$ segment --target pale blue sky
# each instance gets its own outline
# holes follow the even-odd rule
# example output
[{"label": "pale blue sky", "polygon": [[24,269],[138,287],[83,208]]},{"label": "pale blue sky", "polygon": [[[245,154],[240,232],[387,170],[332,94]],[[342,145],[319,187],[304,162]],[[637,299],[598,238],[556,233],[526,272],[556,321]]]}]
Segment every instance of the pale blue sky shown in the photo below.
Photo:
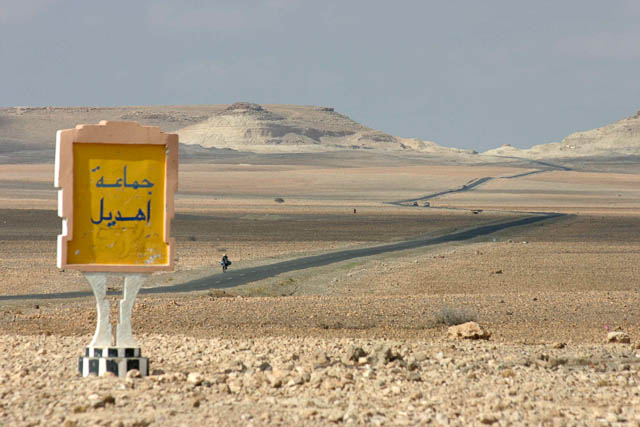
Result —
[{"label": "pale blue sky", "polygon": [[433,140],[443,145],[484,150],[508,143],[523,148],[560,139],[574,131],[597,127],[635,113],[640,107],[640,1],[623,0],[519,1],[515,0],[423,1],[332,0],[312,1],[269,0],[261,1],[156,1],[0,0],[0,106],[65,106],[96,105],[209,104],[243,101],[333,106],[337,110],[366,125],[399,136]]}]

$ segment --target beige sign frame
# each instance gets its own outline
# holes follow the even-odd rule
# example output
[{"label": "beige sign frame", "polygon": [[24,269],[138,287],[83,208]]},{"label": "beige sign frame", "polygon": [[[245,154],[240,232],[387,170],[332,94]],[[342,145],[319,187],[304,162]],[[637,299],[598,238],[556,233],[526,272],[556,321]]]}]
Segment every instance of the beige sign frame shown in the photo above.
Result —
[{"label": "beige sign frame", "polygon": [[[178,182],[178,134],[162,133],[158,127],[150,126],[142,126],[136,122],[103,121],[95,125],[81,124],[72,129],[58,130],[56,138],[55,179],[54,184],[58,191],[58,214],[62,219],[62,234],[58,235],[57,246],[57,267],[61,269],[70,269],[89,272],[130,272],[134,273],[173,270],[174,266],[175,240],[170,237],[170,227],[174,214],[174,194],[177,190]],[[69,243],[74,239],[74,203],[80,203],[74,197],[74,148],[75,144],[104,144],[131,145],[164,146],[165,166],[163,173],[164,182],[164,220],[162,226],[164,243],[167,245],[165,263],[95,263],[69,262]]]}]

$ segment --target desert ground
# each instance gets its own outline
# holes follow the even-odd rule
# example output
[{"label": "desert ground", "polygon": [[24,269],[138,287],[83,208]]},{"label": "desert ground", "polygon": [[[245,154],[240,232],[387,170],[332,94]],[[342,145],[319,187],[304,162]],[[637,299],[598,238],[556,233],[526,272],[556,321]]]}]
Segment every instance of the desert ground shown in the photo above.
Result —
[{"label": "desert ground", "polygon": [[[232,288],[138,296],[133,315],[134,333],[151,363],[152,375],[145,378],[79,377],[76,360],[92,337],[96,316],[94,297],[67,299],[8,299],[3,296],[89,290],[82,273],[55,269],[56,238],[61,226],[51,164],[0,164],[0,322],[1,328],[0,425],[325,425],[329,424],[398,425],[640,425],[640,175],[632,168],[608,166],[591,170],[549,170],[516,178],[507,177],[537,170],[536,164],[442,165],[412,162],[315,162],[299,160],[243,163],[181,163],[173,233],[177,244],[176,271],[151,275],[145,287],[161,287],[221,273],[218,260],[226,251],[236,270],[350,248],[360,248],[449,233],[543,212],[559,212],[567,215],[463,241],[387,253],[283,274]],[[473,319],[492,335],[487,341],[449,339],[448,326]],[[430,200],[431,207],[388,204],[462,186],[481,177],[493,178],[470,191],[447,194]],[[608,332],[623,331],[631,337],[630,343],[607,343]],[[116,290],[122,285],[114,278],[110,286]]]}]

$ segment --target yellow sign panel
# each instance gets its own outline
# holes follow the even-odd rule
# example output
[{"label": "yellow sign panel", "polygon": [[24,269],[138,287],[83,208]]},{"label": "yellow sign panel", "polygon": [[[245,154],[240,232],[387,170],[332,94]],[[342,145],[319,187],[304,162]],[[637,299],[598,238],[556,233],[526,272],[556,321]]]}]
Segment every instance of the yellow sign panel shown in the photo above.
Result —
[{"label": "yellow sign panel", "polygon": [[78,125],[73,129],[57,131],[55,185],[58,189],[58,213],[62,220],[62,232],[58,237],[57,266],[62,269],[66,268],[98,272],[148,272],[173,269],[175,241],[170,236],[170,227],[174,212],[174,194],[177,189],[178,169],[178,135],[160,132],[158,127],[142,126],[134,122],[120,122],[102,121],[96,125]]},{"label": "yellow sign panel", "polygon": [[73,148],[74,154],[74,197],[76,201],[73,207],[73,239],[68,242],[67,262],[71,264],[168,264],[168,246],[164,232],[165,147],[160,145],[142,145],[75,143]]}]

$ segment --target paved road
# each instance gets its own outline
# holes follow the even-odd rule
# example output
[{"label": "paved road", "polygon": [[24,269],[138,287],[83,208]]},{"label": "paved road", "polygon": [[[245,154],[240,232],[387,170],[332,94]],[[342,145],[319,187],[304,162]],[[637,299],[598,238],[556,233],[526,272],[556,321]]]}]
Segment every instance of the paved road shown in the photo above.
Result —
[{"label": "paved road", "polygon": [[[220,273],[181,284],[152,288],[144,288],[140,290],[140,294],[160,294],[199,291],[229,288],[293,271],[322,266],[352,259],[392,252],[418,248],[450,242],[463,241],[490,234],[513,227],[529,225],[566,215],[557,213],[547,213],[518,219],[512,219],[496,224],[486,225],[433,238],[418,239],[366,248],[345,250],[314,256],[300,258],[257,267],[235,270],[228,270],[225,274]],[[11,295],[0,296],[0,301],[35,299],[59,299],[91,296],[92,292],[68,292],[64,293]],[[121,292],[110,292],[110,296]]]},{"label": "paved road", "polygon": [[[569,171],[572,169],[562,166],[554,165],[549,163],[538,161],[531,161],[545,167],[545,169],[540,169],[517,174],[497,177],[485,177],[473,179],[460,187],[439,192],[426,195],[421,197],[396,201],[385,203],[394,205],[405,206],[409,203],[424,201],[436,198],[444,195],[469,191],[489,181],[496,179],[514,179],[555,170],[562,170]],[[524,160],[516,157],[510,157],[508,158]]]},{"label": "paved road", "polygon": [[461,192],[469,191],[478,186],[485,183],[495,178],[491,177],[483,177],[481,178],[475,179],[460,187],[426,195],[422,197],[391,202],[388,202],[388,204],[399,205],[406,205],[406,203],[416,202],[421,201],[432,199],[439,197],[443,195]]}]

